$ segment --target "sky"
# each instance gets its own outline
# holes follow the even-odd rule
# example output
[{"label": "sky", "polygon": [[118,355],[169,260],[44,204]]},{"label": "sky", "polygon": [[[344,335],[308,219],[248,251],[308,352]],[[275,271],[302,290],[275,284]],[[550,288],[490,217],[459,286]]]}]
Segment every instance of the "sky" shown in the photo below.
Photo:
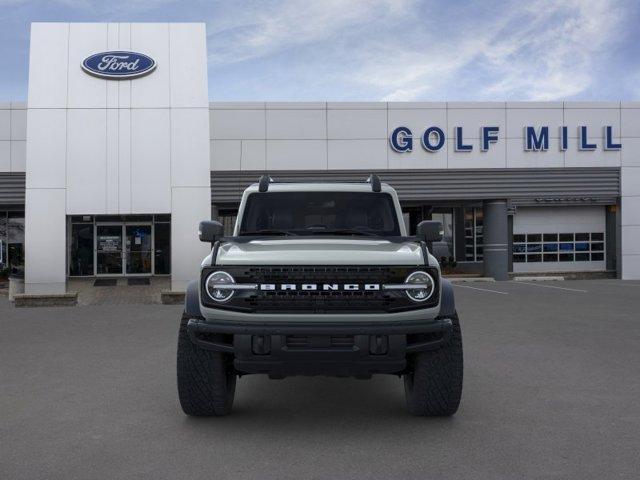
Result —
[{"label": "sky", "polygon": [[564,100],[640,100],[640,0],[482,0],[472,1],[444,0],[282,0],[278,1],[132,0],[0,0],[0,100],[27,100],[29,27],[31,21],[87,21],[104,22],[199,21],[207,24],[209,96],[212,101],[428,101],[522,100],[541,101]]}]

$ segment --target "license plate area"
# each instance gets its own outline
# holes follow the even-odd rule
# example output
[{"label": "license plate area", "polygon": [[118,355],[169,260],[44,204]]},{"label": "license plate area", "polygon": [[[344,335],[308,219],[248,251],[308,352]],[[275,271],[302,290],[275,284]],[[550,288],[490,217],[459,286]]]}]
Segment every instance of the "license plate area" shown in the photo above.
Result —
[{"label": "license plate area", "polygon": [[285,348],[292,350],[300,349],[305,350],[343,349],[348,350],[353,350],[355,345],[355,339],[354,335],[286,335],[284,343]]}]

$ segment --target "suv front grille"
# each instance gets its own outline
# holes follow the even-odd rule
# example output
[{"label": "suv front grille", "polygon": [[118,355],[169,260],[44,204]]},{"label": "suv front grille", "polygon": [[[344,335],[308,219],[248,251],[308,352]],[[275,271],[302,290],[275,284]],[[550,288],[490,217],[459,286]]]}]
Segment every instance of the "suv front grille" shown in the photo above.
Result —
[{"label": "suv front grille", "polygon": [[274,282],[275,283],[286,282],[290,283],[333,282],[373,283],[377,282],[384,283],[389,283],[404,279],[409,271],[415,270],[415,267],[394,266],[386,267],[358,266],[276,266],[272,267],[253,267],[243,268],[233,267],[224,269],[236,277],[237,282],[242,282],[244,278],[260,283]]},{"label": "suv front grille", "polygon": [[[202,284],[202,298],[207,306],[253,312],[277,313],[326,312],[339,313],[368,312],[377,313],[398,311],[429,307],[438,303],[438,291],[434,292],[432,298],[426,302],[418,304],[410,300],[404,290],[364,290],[350,291],[340,290],[334,291],[312,290],[255,290],[237,291],[229,301],[221,304],[209,300]],[[371,284],[402,283],[411,272],[418,270],[429,270],[435,281],[438,281],[437,271],[426,267],[406,266],[272,266],[262,267],[220,266],[203,270],[202,283],[210,272],[221,269],[232,275],[237,283],[276,284],[295,284],[299,286],[303,284],[356,284],[360,285]],[[436,290],[440,287],[436,283]]]}]

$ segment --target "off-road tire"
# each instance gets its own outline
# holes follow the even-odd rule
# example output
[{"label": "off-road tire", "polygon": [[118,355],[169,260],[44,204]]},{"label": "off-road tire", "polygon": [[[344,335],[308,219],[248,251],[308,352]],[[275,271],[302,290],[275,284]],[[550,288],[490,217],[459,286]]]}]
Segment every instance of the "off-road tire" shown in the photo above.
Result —
[{"label": "off-road tire", "polygon": [[234,399],[237,374],[233,371],[230,356],[222,353],[204,349],[196,345],[190,340],[187,326],[189,315],[183,314],[179,330],[177,354],[177,377],[178,391],[180,404],[184,413],[190,416],[220,416],[230,414]]},{"label": "off-road tire", "polygon": [[440,349],[418,353],[408,358],[409,370],[404,376],[404,380],[407,409],[411,414],[419,416],[452,416],[458,409],[461,397],[463,380],[463,355],[461,331],[457,312],[451,317],[452,323],[451,332],[445,344]]}]

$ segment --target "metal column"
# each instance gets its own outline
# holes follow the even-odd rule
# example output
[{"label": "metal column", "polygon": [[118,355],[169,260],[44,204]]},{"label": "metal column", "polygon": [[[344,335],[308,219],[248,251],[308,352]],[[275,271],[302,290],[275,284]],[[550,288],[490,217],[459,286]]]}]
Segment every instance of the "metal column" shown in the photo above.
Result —
[{"label": "metal column", "polygon": [[484,223],[483,241],[484,275],[488,277],[492,277],[496,280],[508,280],[508,231],[507,200],[490,200],[483,203]]}]

